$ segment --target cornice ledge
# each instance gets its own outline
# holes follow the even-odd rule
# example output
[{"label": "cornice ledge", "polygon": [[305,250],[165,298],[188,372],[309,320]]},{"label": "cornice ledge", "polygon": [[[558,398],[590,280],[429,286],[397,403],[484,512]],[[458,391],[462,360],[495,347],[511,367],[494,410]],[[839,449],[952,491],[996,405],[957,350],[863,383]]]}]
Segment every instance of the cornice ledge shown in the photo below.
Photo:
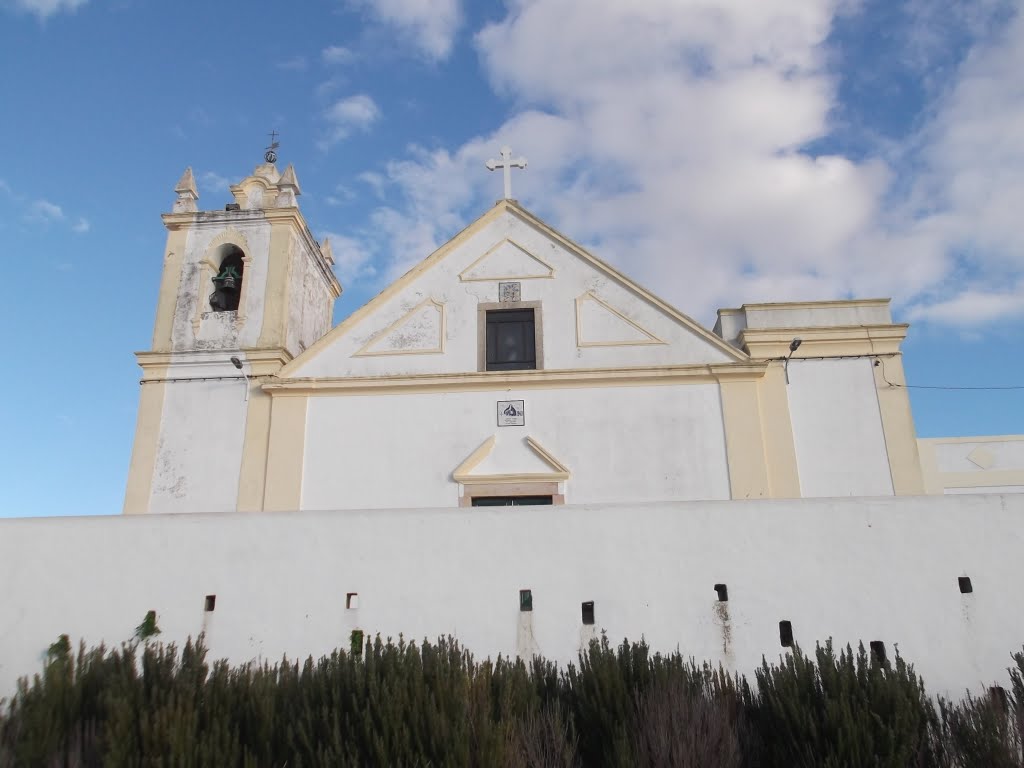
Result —
[{"label": "cornice ledge", "polygon": [[762,329],[746,328],[739,334],[739,341],[753,358],[770,359],[785,357],[789,354],[789,345],[794,338],[800,338],[802,342],[799,352],[794,358],[886,354],[898,353],[909,328],[909,324],[878,324],[823,327],[802,327]]},{"label": "cornice ledge", "polygon": [[272,395],[307,395],[311,394],[384,392],[484,390],[551,388],[582,386],[628,386],[670,384],[690,381],[755,380],[763,377],[769,364],[765,362],[710,364],[632,368],[549,370],[502,372],[474,372],[450,374],[421,374],[402,376],[279,379],[264,384],[262,389]]},{"label": "cornice ledge", "polygon": [[164,367],[176,364],[207,365],[214,364],[222,364],[233,355],[241,354],[253,370],[253,374],[260,375],[271,372],[264,369],[272,368],[274,373],[292,359],[292,355],[285,349],[236,350],[226,349],[198,350],[175,352],[139,351],[135,353],[138,364],[144,370],[151,367]]}]

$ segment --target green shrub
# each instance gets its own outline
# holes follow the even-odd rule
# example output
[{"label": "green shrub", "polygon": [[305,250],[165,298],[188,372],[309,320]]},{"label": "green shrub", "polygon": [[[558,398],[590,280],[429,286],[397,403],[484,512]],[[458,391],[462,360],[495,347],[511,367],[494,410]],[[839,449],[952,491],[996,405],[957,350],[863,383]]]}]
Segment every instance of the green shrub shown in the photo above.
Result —
[{"label": "green shrub", "polygon": [[133,641],[115,649],[79,647],[76,654],[64,635],[49,648],[41,673],[20,681],[17,694],[0,714],[0,766],[239,766],[422,766],[566,768],[612,766],[656,766],[670,768],[762,766],[1024,768],[1024,653],[1015,655],[1007,695],[931,703],[917,674],[897,655],[892,664],[876,662],[848,647],[836,657],[830,642],[808,657],[798,649],[775,665],[764,661],[752,688],[746,680],[676,654],[653,654],[646,643],[595,641],[565,670],[540,658],[525,661],[503,658],[478,662],[452,638],[418,644],[375,637],[356,654],[341,649],[322,659],[232,666],[223,661],[208,663],[202,637],[181,647]]}]

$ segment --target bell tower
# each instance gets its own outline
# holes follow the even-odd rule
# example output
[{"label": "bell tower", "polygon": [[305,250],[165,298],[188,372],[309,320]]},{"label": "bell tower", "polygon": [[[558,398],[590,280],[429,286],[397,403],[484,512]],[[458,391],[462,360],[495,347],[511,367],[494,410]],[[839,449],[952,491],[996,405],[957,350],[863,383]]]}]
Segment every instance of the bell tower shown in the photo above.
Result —
[{"label": "bell tower", "polygon": [[329,243],[315,241],[296,203],[301,191],[293,166],[279,173],[272,148],[251,175],[230,188],[232,200],[219,210],[200,210],[193,172],[187,168],[176,186],[172,211],[161,216],[168,232],[151,349],[136,355],[143,372],[138,420],[125,501],[124,513],[262,510],[266,443],[269,432],[269,398],[261,391],[261,383],[331,329],[333,303],[342,290],[332,270],[333,260]]}]

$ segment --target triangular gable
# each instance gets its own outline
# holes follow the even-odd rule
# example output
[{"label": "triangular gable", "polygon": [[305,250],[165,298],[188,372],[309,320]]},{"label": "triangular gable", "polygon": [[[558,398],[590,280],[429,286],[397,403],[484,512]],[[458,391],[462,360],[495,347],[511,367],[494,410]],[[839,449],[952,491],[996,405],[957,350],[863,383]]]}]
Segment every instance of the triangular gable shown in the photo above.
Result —
[{"label": "triangular gable", "polygon": [[554,267],[517,242],[508,238],[504,239],[491,248],[459,274],[459,279],[464,282],[474,282],[504,280],[544,279],[555,278]]},{"label": "triangular gable", "polygon": [[597,296],[591,290],[576,299],[576,316],[577,346],[582,347],[615,346],[631,346],[667,343],[630,318],[623,312]]},{"label": "triangular gable", "polygon": [[[512,214],[573,255],[647,302],[722,354],[728,361],[749,362],[749,357],[674,307],[645,289],[612,267],[546,224],[511,200],[501,200],[484,214],[383,290],[286,365],[278,374],[282,379],[292,376],[305,365],[369,315],[379,308],[487,226],[506,213]],[[497,280],[495,276],[480,279]]]},{"label": "triangular gable", "polygon": [[445,306],[429,297],[372,338],[352,356],[385,356],[392,355],[444,353],[446,330]]},{"label": "triangular gable", "polygon": [[495,451],[496,437],[492,434],[463,462],[453,471],[452,476],[455,481],[465,484],[534,482],[543,481],[563,481],[570,477],[570,470],[546,450],[534,438],[527,436],[521,441],[509,441],[504,443],[499,451]]}]

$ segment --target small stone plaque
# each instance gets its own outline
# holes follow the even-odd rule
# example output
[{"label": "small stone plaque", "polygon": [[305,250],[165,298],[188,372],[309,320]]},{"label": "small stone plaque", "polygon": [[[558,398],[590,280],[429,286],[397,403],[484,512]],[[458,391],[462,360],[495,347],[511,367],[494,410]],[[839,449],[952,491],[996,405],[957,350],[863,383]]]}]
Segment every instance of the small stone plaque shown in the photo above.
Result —
[{"label": "small stone plaque", "polygon": [[525,409],[523,400],[513,400],[511,401],[497,401],[497,426],[525,426]]},{"label": "small stone plaque", "polygon": [[521,300],[521,282],[499,282],[499,302],[517,302]]}]

